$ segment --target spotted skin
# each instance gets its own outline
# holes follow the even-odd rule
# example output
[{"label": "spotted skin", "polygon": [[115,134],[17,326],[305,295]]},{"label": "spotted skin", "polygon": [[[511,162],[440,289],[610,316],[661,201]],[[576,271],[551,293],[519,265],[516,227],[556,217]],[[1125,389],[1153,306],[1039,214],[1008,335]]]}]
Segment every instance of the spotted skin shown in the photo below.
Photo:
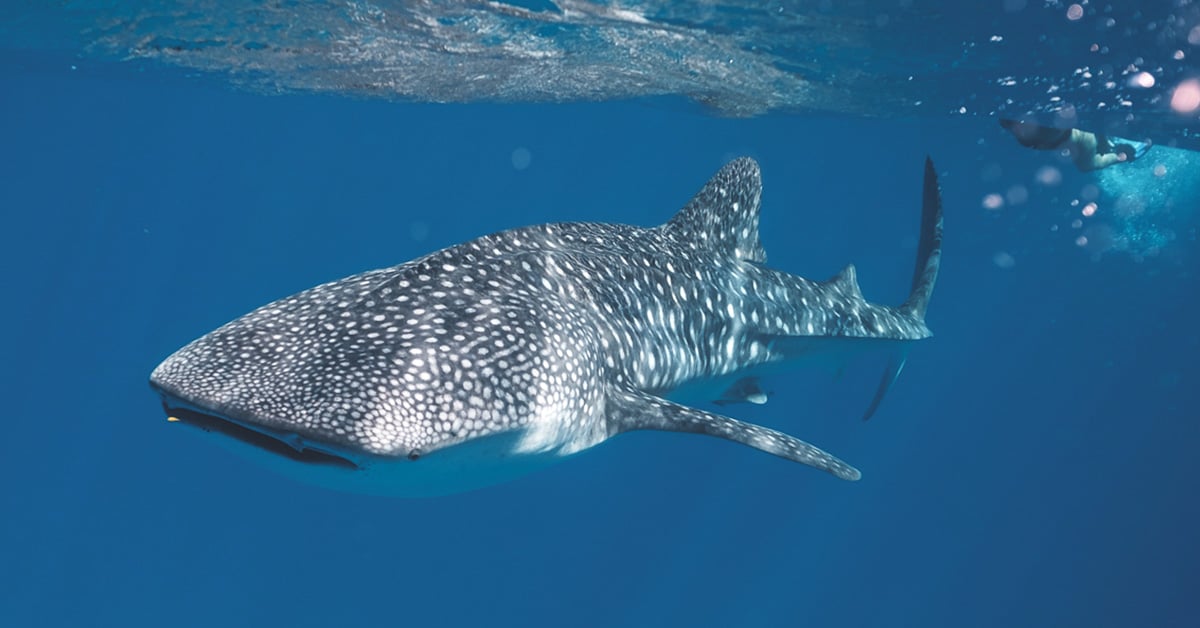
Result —
[{"label": "spotted skin", "polygon": [[[686,383],[752,372],[755,368],[801,357],[811,340],[919,340],[931,335],[922,320],[940,252],[940,207],[931,165],[927,165],[924,243],[937,241],[920,257],[911,301],[898,309],[865,302],[850,267],[829,282],[817,282],[769,269],[757,232],[761,183],[757,163],[744,157],[727,164],[669,223],[653,228],[591,223],[544,224],[491,234],[391,268],[371,271],[316,287],[262,307],[185,346],[153,370],[150,383],[160,393],[169,414],[185,408],[287,443],[294,449],[327,452],[364,471],[385,462],[421,464],[473,441],[506,436],[485,455],[501,458],[559,457],[587,449],[620,432],[645,429],[700,433],[729,439],[855,480],[859,471],[817,448],[785,434],[668,401],[661,396]],[[466,480],[467,487],[491,481],[484,477]]]}]

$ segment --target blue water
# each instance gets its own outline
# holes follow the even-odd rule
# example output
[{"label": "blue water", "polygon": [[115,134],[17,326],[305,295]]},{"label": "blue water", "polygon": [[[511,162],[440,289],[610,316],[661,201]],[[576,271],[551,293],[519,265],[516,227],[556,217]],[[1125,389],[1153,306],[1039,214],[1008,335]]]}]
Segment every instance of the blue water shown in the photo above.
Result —
[{"label": "blue water", "polygon": [[[299,94],[272,96],[245,93],[168,68],[113,70],[72,59],[7,52],[0,54],[4,300],[0,321],[5,415],[0,454],[0,626],[566,626],[1193,626],[1200,612],[1198,376],[1196,198],[1185,183],[1162,195],[1079,173],[1054,155],[1021,149],[988,117],[867,118],[828,114],[724,119],[677,99],[571,104],[407,104]],[[764,169],[763,238],[772,266],[819,279],[854,261],[867,298],[893,304],[906,295],[916,240],[922,161],[928,153],[938,165],[947,210],[944,261],[928,320],[937,337],[914,348],[904,374],[874,420],[859,422],[878,374],[868,363],[842,376],[802,371],[763,408],[736,408],[737,417],[772,425],[828,449],[864,471],[854,484],[717,439],[658,433],[631,433],[527,478],[479,491],[435,499],[392,499],[335,493],[278,477],[167,421],[145,382],[152,367],[182,344],[255,307],[317,283],[398,262],[502,228],[555,220],[595,220],[650,225],[666,220],[731,156],[753,155]],[[1115,233],[1140,233],[1145,224],[1118,214],[1114,195],[1141,191],[1162,241],[1153,247],[1117,247]],[[1171,171],[1196,172],[1186,154],[1170,157]],[[1062,178],[1051,186],[1036,181],[1047,166]],[[982,206],[988,193],[1004,197],[998,210]],[[1100,205],[1094,217],[1080,214],[1091,197]]]}]

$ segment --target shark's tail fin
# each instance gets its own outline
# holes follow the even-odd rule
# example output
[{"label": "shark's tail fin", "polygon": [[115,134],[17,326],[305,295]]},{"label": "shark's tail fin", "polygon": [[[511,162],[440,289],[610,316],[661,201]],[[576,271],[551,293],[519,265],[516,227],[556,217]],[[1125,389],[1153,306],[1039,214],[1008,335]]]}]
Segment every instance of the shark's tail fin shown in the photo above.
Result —
[{"label": "shark's tail fin", "polygon": [[[916,263],[910,295],[899,309],[923,322],[936,279],[940,264],[943,221],[942,206],[936,172],[931,159],[927,157],[925,164],[921,226]],[[906,358],[902,351],[892,357],[883,375],[874,397],[862,419],[867,420],[873,415],[904,367]]]},{"label": "shark's tail fin", "polygon": [[903,311],[923,321],[936,280],[940,264],[943,222],[942,205],[936,171],[931,160],[928,156],[925,163],[923,193],[922,216],[916,262],[910,295],[900,308]]}]

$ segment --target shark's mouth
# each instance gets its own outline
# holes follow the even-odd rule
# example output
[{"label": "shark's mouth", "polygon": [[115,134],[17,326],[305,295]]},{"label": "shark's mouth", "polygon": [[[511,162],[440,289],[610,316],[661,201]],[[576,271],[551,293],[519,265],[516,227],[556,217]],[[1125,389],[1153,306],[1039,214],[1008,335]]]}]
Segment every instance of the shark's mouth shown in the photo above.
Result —
[{"label": "shark's mouth", "polygon": [[315,447],[295,434],[278,433],[258,426],[252,427],[234,420],[176,403],[164,396],[163,407],[169,421],[176,421],[213,433],[228,437],[251,447],[307,465],[334,467],[349,470],[357,470],[361,467],[350,458],[322,448]]}]

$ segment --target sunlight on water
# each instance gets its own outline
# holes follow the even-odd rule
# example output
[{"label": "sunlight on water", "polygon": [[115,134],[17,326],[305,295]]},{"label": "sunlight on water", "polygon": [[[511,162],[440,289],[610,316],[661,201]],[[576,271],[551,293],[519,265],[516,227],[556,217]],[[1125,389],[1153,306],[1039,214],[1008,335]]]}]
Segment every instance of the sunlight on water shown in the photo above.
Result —
[{"label": "sunlight on water", "polygon": [[862,115],[1000,115],[1011,118],[1032,115],[1127,136],[1153,136],[1162,144],[1170,137],[1200,148],[1197,120],[1163,115],[1170,100],[1187,110],[1196,74],[1188,56],[1200,40],[1200,7],[1191,0],[1162,3],[1033,2],[1022,0],[969,3],[942,0],[879,2],[864,0],[764,3],[748,0],[727,0],[687,3],[662,1],[524,0],[481,2],[416,2],[373,0],[230,3],[213,0],[76,0],[56,9],[58,3],[31,3],[20,19],[6,22],[0,9],[0,40],[28,46],[41,31],[78,44],[82,60],[179,67],[261,93],[313,92],[421,102],[544,102],[595,101],[664,96],[685,98],[721,115],[747,117],[773,112],[824,111]]}]

